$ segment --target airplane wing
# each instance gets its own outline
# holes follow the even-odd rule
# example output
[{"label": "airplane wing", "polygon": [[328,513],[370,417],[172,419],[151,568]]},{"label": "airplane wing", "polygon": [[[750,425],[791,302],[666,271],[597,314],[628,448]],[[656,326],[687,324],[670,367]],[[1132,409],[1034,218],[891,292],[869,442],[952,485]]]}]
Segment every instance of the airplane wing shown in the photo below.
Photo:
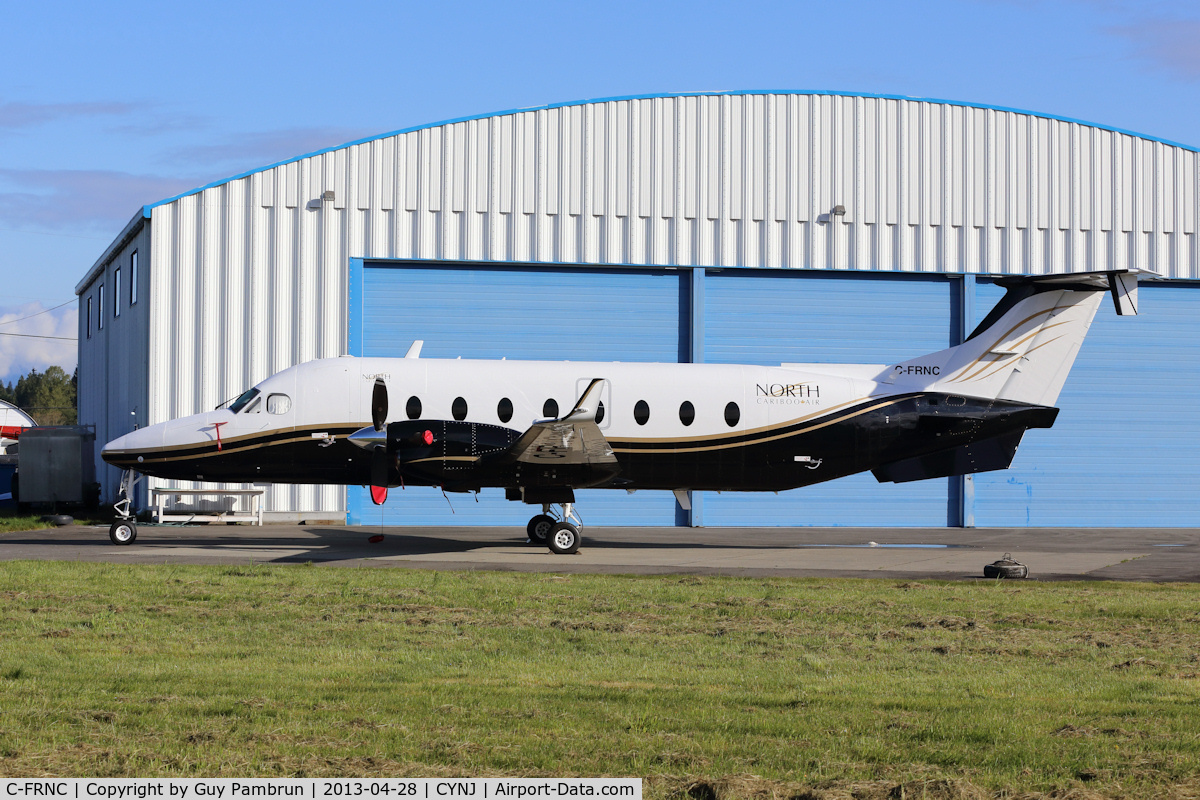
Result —
[{"label": "airplane wing", "polygon": [[593,379],[570,412],[559,419],[534,423],[508,450],[508,460],[519,462],[562,465],[605,465],[611,467],[617,465],[617,459],[595,421],[604,379]]}]

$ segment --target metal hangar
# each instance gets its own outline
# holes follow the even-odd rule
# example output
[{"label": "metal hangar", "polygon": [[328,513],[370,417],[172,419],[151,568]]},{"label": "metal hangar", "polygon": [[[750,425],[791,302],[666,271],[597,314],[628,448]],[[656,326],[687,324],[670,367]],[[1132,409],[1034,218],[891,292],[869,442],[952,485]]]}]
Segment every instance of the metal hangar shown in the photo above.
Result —
[{"label": "metal hangar", "polygon": [[[898,361],[960,342],[1001,295],[994,276],[1141,267],[1163,277],[1142,287],[1142,314],[1120,325],[1102,308],[1063,393],[1056,427],[1028,434],[1010,470],[895,486],[862,475],[778,495],[697,493],[688,512],[668,493],[580,492],[579,508],[592,525],[1191,525],[1199,508],[1197,422],[1189,407],[1200,391],[1200,243],[1197,234],[1198,149],[1100,125],[1018,110],[937,100],[824,92],[727,92],[624,97],[508,111],[404,130],[283,161],[143,207],[79,282],[79,415],[106,442],[132,429],[212,408],[279,370],[310,359],[343,355],[403,355],[413,340],[424,339],[423,357],[521,358],[748,363]],[[523,524],[528,510],[485,492],[477,497],[408,488],[377,509],[360,487],[274,486],[267,490],[268,518],[399,524]],[[98,460],[105,498],[114,498],[119,475]]]}]

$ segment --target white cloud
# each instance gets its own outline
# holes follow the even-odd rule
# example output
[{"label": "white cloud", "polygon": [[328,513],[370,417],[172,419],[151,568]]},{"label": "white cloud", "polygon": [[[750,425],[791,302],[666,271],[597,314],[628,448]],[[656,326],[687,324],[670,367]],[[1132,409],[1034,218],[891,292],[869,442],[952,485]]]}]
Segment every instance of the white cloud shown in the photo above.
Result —
[{"label": "white cloud", "polygon": [[1183,80],[1190,81],[1200,80],[1200,20],[1151,19],[1136,23],[1108,28],[1108,32],[1126,39],[1133,46],[1134,56]]},{"label": "white cloud", "polygon": [[[75,303],[44,313],[46,307],[37,302],[0,308],[0,334],[22,334],[26,336],[0,335],[0,381],[11,382],[35,368],[41,372],[53,365],[61,366],[69,375],[74,371],[77,361],[77,329],[78,309]],[[73,341],[58,338],[26,338],[30,336],[65,337]]]},{"label": "white cloud", "polygon": [[158,201],[195,187],[195,179],[184,179],[101,170],[26,170],[0,169],[0,181],[18,190],[0,193],[0,217],[10,228],[27,225],[52,229],[77,229],[81,227],[110,227],[124,225],[143,205]]},{"label": "white cloud", "polygon": [[370,136],[378,135],[383,132],[341,127],[301,127],[231,135],[223,141],[177,148],[171,155],[179,162],[201,164],[210,169],[222,164],[237,164],[244,168],[252,168],[296,157]]},{"label": "white cloud", "polygon": [[128,116],[141,108],[138,104],[123,102],[44,103],[7,102],[0,104],[0,130],[26,128],[56,122],[61,120],[74,121],[85,117],[108,116]]}]

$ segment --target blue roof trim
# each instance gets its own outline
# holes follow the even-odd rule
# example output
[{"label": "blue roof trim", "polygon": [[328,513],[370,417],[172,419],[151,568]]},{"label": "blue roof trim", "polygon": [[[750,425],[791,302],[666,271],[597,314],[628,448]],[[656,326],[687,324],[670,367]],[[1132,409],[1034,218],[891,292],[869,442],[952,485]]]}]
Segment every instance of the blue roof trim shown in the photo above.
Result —
[{"label": "blue roof trim", "polygon": [[143,206],[143,216],[149,219],[154,208],[203,191],[273,168],[349,147],[416,131],[469,121],[572,106],[632,100],[685,97],[716,96],[737,96],[770,94],[783,95],[809,95],[913,101],[1014,113],[1078,124],[1176,147],[1200,153],[1200,147],[1185,144],[1124,129],[1073,118],[1009,107],[932,98],[885,94],[822,90],[729,90],[647,94],[605,97],[549,104],[454,118],[397,130],[322,149],[253,169],[197,188],[157,202]]}]

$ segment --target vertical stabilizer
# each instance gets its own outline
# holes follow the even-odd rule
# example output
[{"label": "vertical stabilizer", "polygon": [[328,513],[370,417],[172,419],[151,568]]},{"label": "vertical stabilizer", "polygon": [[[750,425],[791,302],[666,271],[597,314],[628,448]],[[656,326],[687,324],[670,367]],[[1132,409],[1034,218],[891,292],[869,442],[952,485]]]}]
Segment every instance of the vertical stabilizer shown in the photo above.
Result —
[{"label": "vertical stabilizer", "polygon": [[1005,279],[1000,282],[1008,292],[963,344],[898,365],[890,382],[899,385],[907,376],[924,377],[924,389],[979,398],[989,398],[1050,407],[1056,402],[1105,292],[1112,292],[1118,314],[1137,314],[1136,272],[1103,272]]},{"label": "vertical stabilizer", "polygon": [[1055,403],[1100,303],[1102,293],[1098,291],[1053,290],[1034,292],[1015,303],[988,328],[979,330],[966,342],[958,347],[943,372],[937,388],[951,393],[1008,400],[1036,405],[1050,406]]}]

